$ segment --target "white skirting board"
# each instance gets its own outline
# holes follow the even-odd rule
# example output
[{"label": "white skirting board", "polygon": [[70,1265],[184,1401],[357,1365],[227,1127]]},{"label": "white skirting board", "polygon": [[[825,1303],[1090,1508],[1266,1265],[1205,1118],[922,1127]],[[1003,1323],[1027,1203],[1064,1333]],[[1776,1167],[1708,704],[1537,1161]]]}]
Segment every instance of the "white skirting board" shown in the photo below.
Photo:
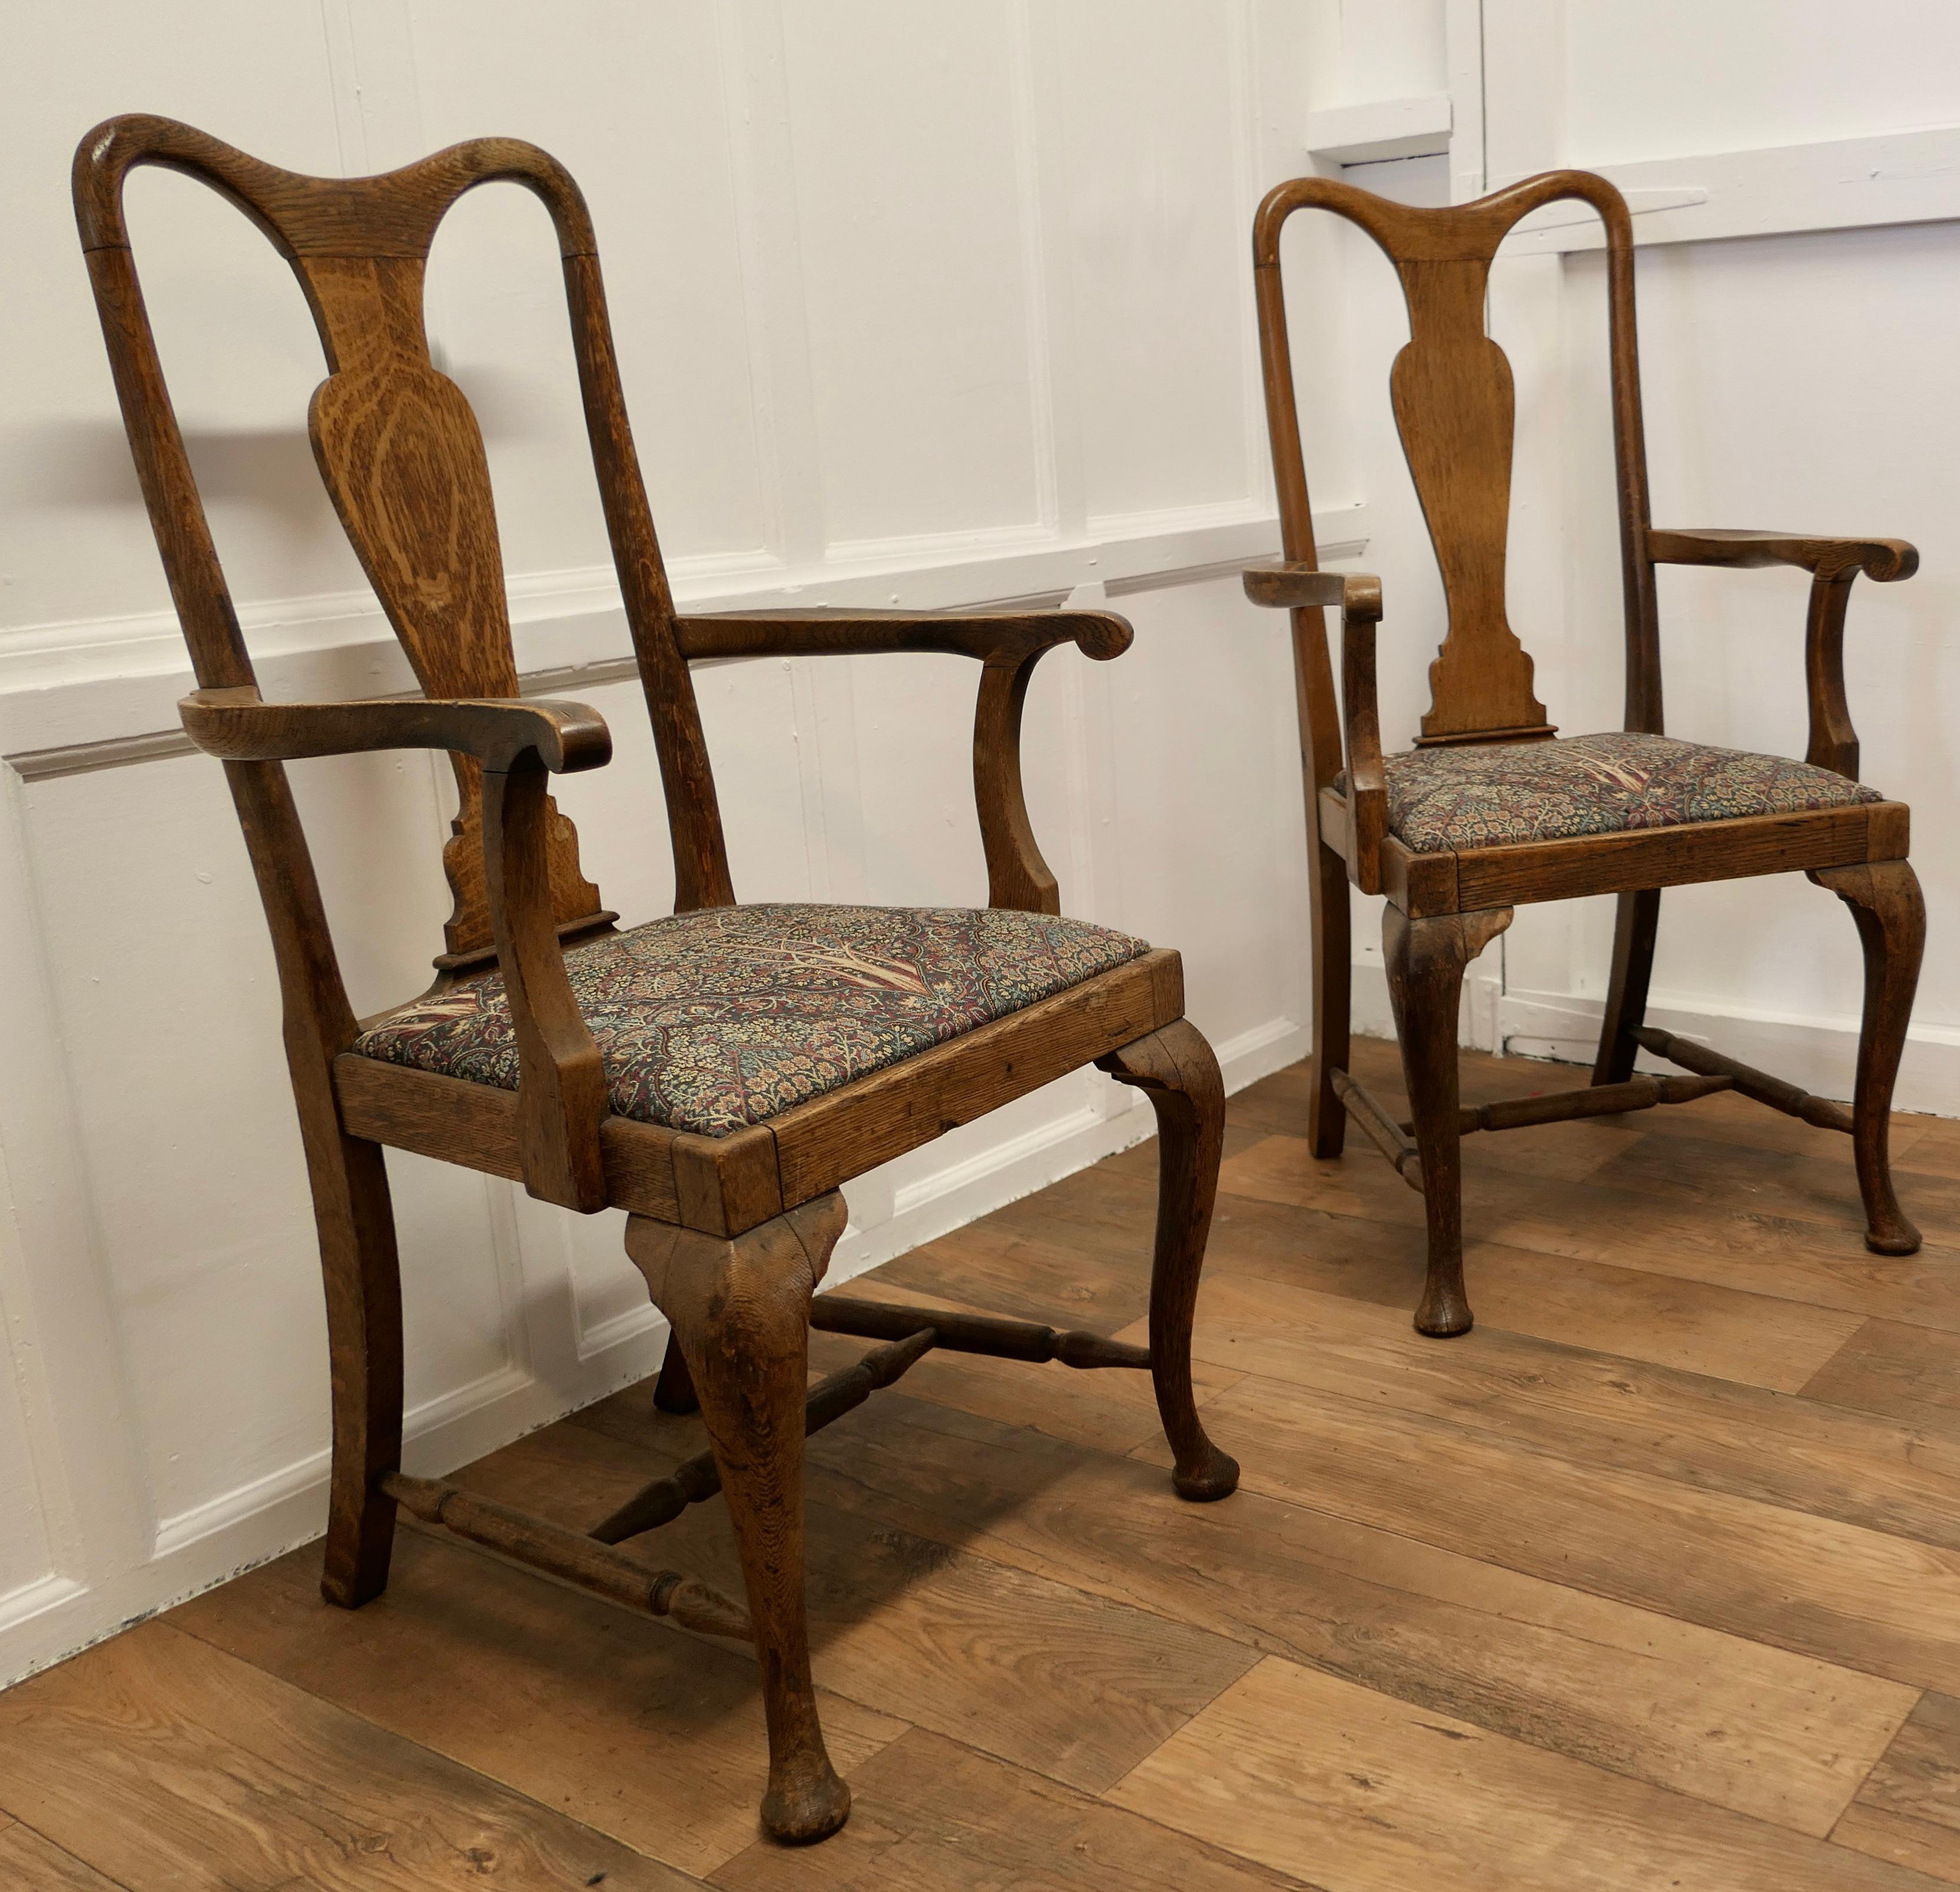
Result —
[{"label": "white skirting board", "polygon": [[[1713,1010],[1690,1000],[1660,995],[1650,1000],[1646,1021],[1679,1036],[1705,1044],[1825,1098],[1849,1102],[1853,1094],[1859,1022],[1856,1017],[1799,1017],[1737,1010]],[[1467,978],[1459,1035],[1465,1047],[1590,1067],[1595,1055],[1603,1007],[1602,1000],[1567,994],[1502,990],[1497,978],[1473,974]],[[1895,1097],[1896,1109],[1951,1116],[1960,1114],[1960,1029],[1917,1024],[1910,1029]],[[1354,965],[1353,1029],[1361,1035],[1392,1038],[1394,1029],[1384,973],[1378,960]],[[1678,1068],[1643,1052],[1637,1068],[1662,1073]]]}]

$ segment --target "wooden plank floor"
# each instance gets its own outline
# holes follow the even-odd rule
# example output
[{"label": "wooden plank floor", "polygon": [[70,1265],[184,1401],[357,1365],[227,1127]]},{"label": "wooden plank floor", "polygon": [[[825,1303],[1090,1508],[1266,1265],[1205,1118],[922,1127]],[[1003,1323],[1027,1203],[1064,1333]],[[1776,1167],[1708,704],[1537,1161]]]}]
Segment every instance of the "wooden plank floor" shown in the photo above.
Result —
[{"label": "wooden plank floor", "polygon": [[[1914,1258],[1867,1254],[1847,1142],[1733,1098],[1467,1141],[1472,1335],[1439,1343],[1410,1329],[1421,1270],[1418,1200],[1363,1144],[1335,1163],[1306,1155],[1304,1072],[1296,1067],[1236,1098],[1198,1332],[1197,1378],[1211,1430],[1244,1464],[1242,1492],[1211,1508],[1176,1501],[1144,1378],[936,1355],[810,1445],[811,1587],[816,1669],[832,1750],[857,1795],[851,1824],[822,1848],[792,1853],[756,1839],[762,1716],[747,1654],[649,1623],[418,1529],[404,1528],[390,1594],[351,1617],[320,1603],[316,1548],[264,1567],[0,1696],[0,1884],[27,1892],[386,1887],[835,1888],[1545,1892],[1666,1887],[1691,1892],[1898,1892],[1960,1882],[1960,1122],[1902,1117],[1895,1133],[1901,1198],[1928,1237]],[[892,1263],[853,1291],[940,1301],[1142,1338],[1156,1146],[1147,1143]],[[698,1423],[660,1416],[641,1387],[523,1439],[460,1474],[475,1487],[583,1527],[702,1441]],[[713,1502],[644,1543],[645,1554],[740,1592],[725,1518]],[[1470,1100],[1568,1086],[1561,1068],[1466,1057]],[[1380,1093],[1399,1096],[1392,1047],[1362,1045],[1357,1064]],[[813,1367],[828,1371],[861,1344],[816,1335]]]}]

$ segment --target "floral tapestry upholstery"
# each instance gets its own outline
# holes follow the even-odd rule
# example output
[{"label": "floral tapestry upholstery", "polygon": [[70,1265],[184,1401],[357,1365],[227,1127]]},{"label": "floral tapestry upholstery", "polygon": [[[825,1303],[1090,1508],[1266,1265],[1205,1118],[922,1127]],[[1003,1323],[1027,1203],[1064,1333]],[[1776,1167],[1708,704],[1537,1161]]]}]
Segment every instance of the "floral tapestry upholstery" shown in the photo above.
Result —
[{"label": "floral tapestry upholstery", "polygon": [[1532,742],[1436,747],[1384,758],[1389,831],[1414,852],[1446,851],[1811,810],[1883,800],[1882,794],[1828,771],[1780,757],[1714,747],[1646,733],[1611,733]]},{"label": "floral tapestry upholstery", "polygon": [[[1144,941],[1086,923],[1017,911],[761,905],[707,909],[664,919],[568,949],[565,959],[573,993],[603,1057],[616,1115],[715,1136],[754,1124],[1123,964],[1150,949]],[[519,1057],[502,976],[494,971],[409,1005],[367,1029],[351,1048],[358,1054],[509,1090],[518,1088]]]}]

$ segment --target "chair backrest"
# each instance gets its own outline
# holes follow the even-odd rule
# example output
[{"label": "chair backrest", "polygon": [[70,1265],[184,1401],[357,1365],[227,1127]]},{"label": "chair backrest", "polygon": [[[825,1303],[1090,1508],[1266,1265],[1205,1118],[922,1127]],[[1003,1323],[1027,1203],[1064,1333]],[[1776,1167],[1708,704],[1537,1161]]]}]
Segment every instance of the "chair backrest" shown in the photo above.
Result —
[{"label": "chair backrest", "polygon": [[[215,187],[251,218],[291,265],[316,322],[329,372],[312,398],[308,426],[316,459],[339,518],[425,693],[431,697],[509,698],[520,691],[482,435],[466,397],[431,362],[423,320],[424,268],[439,222],[464,191],[501,179],[530,188],[547,205],[559,240],[586,417],[605,514],[657,738],[676,857],[677,908],[732,901],[718,811],[692,685],[674,639],[673,608],[622,398],[590,221],[580,190],[560,164],[533,145],[508,139],[472,140],[390,174],[342,180],[280,170],[176,121],[139,114],[110,120],[84,138],[74,165],[76,210],[138,470],[199,685],[211,689],[256,682],[164,382],[131,255],[121,199],[129,170],[149,163],[188,173]],[[473,760],[454,756],[461,806],[444,863],[456,899],[439,967],[456,969],[494,954],[482,850],[480,776]],[[561,816],[553,826],[550,850],[554,914],[567,932],[610,919],[580,869],[576,833]],[[305,844],[296,827],[259,841],[303,861]],[[234,764],[232,769],[278,771],[278,764]]]},{"label": "chair backrest", "polygon": [[[1608,255],[1612,383],[1624,585],[1627,653],[1626,728],[1660,731],[1662,711],[1652,563],[1646,551],[1649,509],[1634,325],[1631,221],[1622,196],[1603,178],[1571,170],[1545,173],[1468,205],[1436,208],[1407,207],[1335,180],[1306,177],[1278,186],[1263,201],[1255,225],[1254,249],[1266,398],[1286,558],[1312,565],[1316,558],[1286,328],[1278,246],[1286,219],[1309,205],[1337,212],[1365,230],[1396,267],[1407,304],[1411,337],[1392,365],[1390,394],[1402,441],[1443,577],[1448,608],[1447,632],[1430,671],[1432,703],[1421,723],[1419,745],[1526,740],[1554,733],[1534,688],[1533,662],[1507,622],[1506,559],[1514,427],[1514,387],[1507,358],[1484,330],[1484,309],[1490,263],[1504,236],[1527,213],[1562,198],[1584,199],[1605,223]],[[1324,683],[1326,717],[1332,717],[1331,674]],[[1317,765],[1327,779],[1338,763],[1332,755]],[[1328,667],[1322,638],[1318,667]]]}]

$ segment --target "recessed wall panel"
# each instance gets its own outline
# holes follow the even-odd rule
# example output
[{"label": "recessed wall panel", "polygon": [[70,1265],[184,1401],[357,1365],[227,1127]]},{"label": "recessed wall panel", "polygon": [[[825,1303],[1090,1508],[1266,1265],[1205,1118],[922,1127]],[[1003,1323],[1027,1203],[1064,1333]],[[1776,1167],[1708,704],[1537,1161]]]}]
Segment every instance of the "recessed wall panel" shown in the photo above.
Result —
[{"label": "recessed wall panel", "polygon": [[1036,440],[1008,10],[997,0],[832,0],[823,6],[786,5],[783,24],[800,252],[826,535],[832,543],[1029,525],[1037,519]]}]

